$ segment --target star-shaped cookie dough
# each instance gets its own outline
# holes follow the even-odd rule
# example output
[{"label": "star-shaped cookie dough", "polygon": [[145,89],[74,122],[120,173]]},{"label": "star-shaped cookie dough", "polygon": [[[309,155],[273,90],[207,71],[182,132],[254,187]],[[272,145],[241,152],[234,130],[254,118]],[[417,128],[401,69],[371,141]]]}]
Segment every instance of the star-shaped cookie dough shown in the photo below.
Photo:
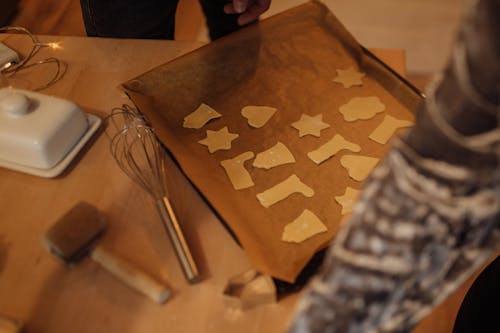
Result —
[{"label": "star-shaped cookie dough", "polygon": [[355,70],[352,67],[345,70],[339,69],[336,70],[338,76],[333,79],[334,82],[342,84],[345,88],[349,88],[353,86],[362,86],[363,84],[362,80],[361,80],[365,75],[365,73],[362,73]]},{"label": "star-shaped cookie dough", "polygon": [[341,215],[345,215],[351,213],[353,209],[353,207],[358,197],[360,191],[352,188],[351,187],[347,187],[344,194],[341,196],[335,196],[335,199],[342,207]]},{"label": "star-shaped cookie dough", "polygon": [[325,129],[331,126],[323,121],[322,113],[315,116],[310,116],[306,114],[302,114],[300,120],[295,122],[290,125],[295,128],[299,131],[299,137],[302,137],[306,135],[312,135],[318,137],[320,137],[321,130]]},{"label": "star-shaped cookie dough", "polygon": [[227,150],[231,149],[231,142],[240,136],[229,132],[227,126],[217,131],[207,130],[206,132],[208,136],[204,139],[197,142],[201,144],[207,146],[210,153],[213,153],[219,150]]}]

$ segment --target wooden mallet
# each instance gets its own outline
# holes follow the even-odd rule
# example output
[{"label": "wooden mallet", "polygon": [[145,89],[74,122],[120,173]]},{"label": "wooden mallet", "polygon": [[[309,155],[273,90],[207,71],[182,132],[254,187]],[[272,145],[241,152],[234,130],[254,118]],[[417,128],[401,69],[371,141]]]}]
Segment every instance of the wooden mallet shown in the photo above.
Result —
[{"label": "wooden mallet", "polygon": [[106,227],[105,222],[98,209],[86,202],[79,202],[60,218],[56,222],[44,235],[41,242],[47,247],[49,251],[64,263],[70,266],[75,264],[89,254],[91,258],[127,285],[135,289],[160,304],[166,302],[170,295],[170,290],[165,286],[141,270],[96,244]]}]

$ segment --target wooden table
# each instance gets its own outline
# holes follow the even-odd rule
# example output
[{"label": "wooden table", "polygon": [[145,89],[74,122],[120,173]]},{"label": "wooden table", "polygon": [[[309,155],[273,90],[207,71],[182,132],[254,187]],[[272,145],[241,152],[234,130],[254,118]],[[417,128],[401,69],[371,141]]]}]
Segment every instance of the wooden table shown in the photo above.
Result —
[{"label": "wooden table", "polygon": [[[205,279],[200,283],[192,286],[186,283],[152,202],[148,196],[122,173],[109,153],[109,141],[102,132],[86,148],[63,175],[55,179],[44,179],[0,168],[0,313],[24,321],[28,332],[93,332],[196,332],[283,332],[298,295],[288,296],[275,305],[269,305],[242,312],[227,310],[223,304],[222,291],[228,278],[244,271],[251,267],[243,251],[183,177],[174,169],[173,176],[177,183],[177,211],[182,220],[185,232]],[[93,39],[88,38],[44,36],[40,40],[47,42],[60,41],[62,49],[56,51],[45,48],[40,51],[39,57],[55,56],[69,64],[64,79],[43,92],[72,100],[87,111],[104,117],[113,108],[130,101],[118,88],[119,84],[154,67],[201,46],[195,42]],[[55,220],[81,199],[96,205],[105,215],[109,225],[102,244],[169,285],[174,291],[173,299],[161,307],[120,283],[89,259],[72,268],[64,267],[41,246],[40,237]],[[404,75],[405,59],[403,50],[374,50],[376,54]],[[29,39],[18,35],[0,35],[0,41],[23,53],[29,51]],[[42,74],[34,73],[19,77],[20,84],[28,85]],[[445,320],[453,322],[454,316]]]}]

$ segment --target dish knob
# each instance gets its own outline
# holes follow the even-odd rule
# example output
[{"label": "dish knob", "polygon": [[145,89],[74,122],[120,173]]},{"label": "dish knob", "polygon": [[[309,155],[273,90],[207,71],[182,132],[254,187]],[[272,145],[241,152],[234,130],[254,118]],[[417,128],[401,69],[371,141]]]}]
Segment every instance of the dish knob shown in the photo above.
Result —
[{"label": "dish knob", "polygon": [[30,109],[30,102],[29,98],[25,95],[21,93],[17,92],[13,92],[6,95],[0,99],[0,110],[9,114],[17,117],[25,115],[29,113]]}]

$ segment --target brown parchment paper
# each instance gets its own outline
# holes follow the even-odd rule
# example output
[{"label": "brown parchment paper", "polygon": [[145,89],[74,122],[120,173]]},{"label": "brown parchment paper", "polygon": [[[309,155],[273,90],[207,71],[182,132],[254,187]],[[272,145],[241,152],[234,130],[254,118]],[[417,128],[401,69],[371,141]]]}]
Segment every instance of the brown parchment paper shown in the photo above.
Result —
[{"label": "brown parchment paper", "polygon": [[[160,139],[173,155],[186,175],[236,235],[257,270],[291,283],[314,254],[331,242],[339,229],[341,206],[336,203],[334,196],[342,195],[347,186],[359,189],[362,184],[351,179],[339,161],[345,150],[318,166],[307,157],[307,152],[314,150],[338,133],[363,147],[359,154],[382,158],[387,147],[371,141],[367,136],[378,126],[386,113],[409,121],[420,99],[419,95],[366,53],[326,7],[318,2],[314,1],[292,9],[228,36],[150,71],[124,84],[124,88],[137,106],[151,121]],[[274,145],[281,140],[291,151],[298,162],[267,170],[253,168],[250,161],[245,164],[255,183],[253,188],[235,191],[219,162],[250,150],[256,154]],[[300,244],[284,243],[281,239],[284,226],[294,220],[306,208],[314,212],[328,227],[328,232],[316,236]],[[261,206],[256,195],[290,176],[295,173],[316,192],[310,199],[297,193],[267,209]],[[354,96],[378,96],[386,106],[386,111],[369,120],[346,123],[337,108]],[[206,137],[206,129],[217,130],[227,125],[230,132],[239,134],[230,151],[219,151],[212,154],[197,142]],[[291,127],[291,123],[299,119],[302,113],[314,115],[322,112],[324,121],[332,126],[322,131],[320,138],[309,136],[299,138],[297,130]],[[207,103],[223,115],[199,130],[182,128],[183,118],[197,108],[201,102]],[[257,129],[249,127],[245,118],[241,117],[241,109],[248,105],[263,105],[277,107],[278,111],[264,127]],[[336,76],[336,70],[352,67],[367,73],[363,86],[346,89],[331,80]]]}]

